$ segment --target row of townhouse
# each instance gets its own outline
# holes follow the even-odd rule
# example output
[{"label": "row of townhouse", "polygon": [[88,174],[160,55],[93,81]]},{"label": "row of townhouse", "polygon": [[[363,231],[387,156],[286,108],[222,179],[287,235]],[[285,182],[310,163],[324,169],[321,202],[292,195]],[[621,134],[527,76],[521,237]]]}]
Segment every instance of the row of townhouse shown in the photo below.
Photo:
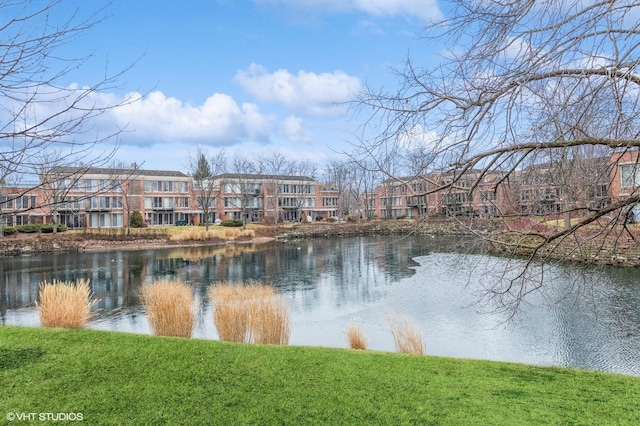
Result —
[{"label": "row of townhouse", "polygon": [[[364,214],[368,217],[416,217],[424,215],[443,215],[448,216],[469,215],[486,217],[512,215],[558,215],[566,211],[577,216],[589,210],[598,209],[628,196],[640,187],[639,151],[626,150],[614,153],[609,157],[600,157],[573,159],[562,163],[544,163],[532,165],[514,173],[486,172],[475,170],[469,171],[460,176],[453,173],[433,173],[401,179],[386,180],[372,192],[364,196]],[[640,208],[635,208],[636,218],[640,220]]]},{"label": "row of townhouse", "polygon": [[[196,180],[182,172],[156,170],[58,167],[52,169],[49,177],[42,182],[26,185],[0,186],[0,225],[55,222],[74,228],[119,228],[128,224],[132,212],[139,211],[148,226],[212,223],[219,219],[241,219],[250,222],[317,220],[340,216],[343,194],[306,176],[272,176],[257,174],[222,174],[207,180]],[[598,208],[629,196],[640,187],[639,151],[614,152],[611,157],[601,157],[572,162],[569,167],[550,167],[548,163],[533,165],[510,175],[497,172],[488,173],[472,170],[461,176],[451,173],[434,173],[408,178],[383,181],[373,192],[364,195],[360,207],[351,208],[350,214],[368,218],[417,217],[427,215],[469,215],[478,216],[529,215],[553,215],[568,211],[580,214],[581,210]]]},{"label": "row of townhouse", "polygon": [[[144,222],[149,226],[184,224],[202,224],[207,220],[212,223],[219,219],[243,219],[248,222],[282,221],[318,220],[338,216],[338,196],[335,190],[323,187],[319,182],[304,176],[272,176],[253,174],[224,174],[212,177],[205,188],[191,177],[179,171],[66,167],[58,167],[49,172],[45,182],[28,185],[5,185],[0,188],[0,224],[7,226],[35,223],[45,223],[54,221],[72,228],[120,228],[127,224],[132,213],[137,211],[142,214]],[[202,208],[203,202],[207,203],[207,209]]]}]

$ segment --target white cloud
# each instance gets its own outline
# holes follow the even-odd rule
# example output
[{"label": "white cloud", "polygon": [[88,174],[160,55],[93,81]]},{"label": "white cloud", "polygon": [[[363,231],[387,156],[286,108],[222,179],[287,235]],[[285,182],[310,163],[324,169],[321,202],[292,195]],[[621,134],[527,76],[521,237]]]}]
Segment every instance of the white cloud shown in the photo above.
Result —
[{"label": "white cloud", "polygon": [[298,143],[307,143],[312,141],[314,139],[303,129],[303,120],[300,118],[293,115],[286,118],[283,122],[281,128],[281,132],[285,139],[291,142]]},{"label": "white cloud", "polygon": [[417,16],[425,20],[432,19],[438,19],[442,17],[441,13],[438,7],[436,0],[352,0],[351,2],[356,9],[364,11],[375,16],[392,16],[408,14]]},{"label": "white cloud", "polygon": [[437,132],[423,129],[423,127],[419,125],[415,125],[402,134],[398,136],[397,141],[398,146],[408,151],[423,150],[435,150],[437,145],[441,138],[439,137]]},{"label": "white cloud", "polygon": [[289,110],[298,114],[303,114],[320,116],[335,115],[344,112],[344,103],[349,101],[354,93],[360,90],[361,84],[359,78],[348,75],[341,71],[317,74],[312,72],[300,71],[295,75],[286,70],[281,69],[269,74],[266,68],[256,64],[251,64],[248,70],[239,70],[233,81],[238,84],[246,91],[261,101],[281,104]]},{"label": "white cloud", "polygon": [[121,127],[127,125],[127,130],[132,131],[126,135],[127,141],[131,140],[145,142],[174,142],[178,140],[190,140],[213,144],[232,144],[248,138],[255,139],[267,139],[272,131],[273,117],[262,114],[257,105],[248,103],[240,105],[231,97],[224,94],[216,93],[206,99],[202,105],[193,106],[172,97],[167,97],[159,90],[143,96],[139,93],[132,93],[127,96],[136,101],[110,111],[111,115]]},{"label": "white cloud", "polygon": [[390,17],[406,15],[416,16],[424,20],[441,19],[442,15],[436,0],[254,0],[258,3],[277,4],[283,4],[309,10],[314,10],[320,13],[326,13],[328,12],[339,13],[354,11],[364,12],[371,15],[381,17]]}]

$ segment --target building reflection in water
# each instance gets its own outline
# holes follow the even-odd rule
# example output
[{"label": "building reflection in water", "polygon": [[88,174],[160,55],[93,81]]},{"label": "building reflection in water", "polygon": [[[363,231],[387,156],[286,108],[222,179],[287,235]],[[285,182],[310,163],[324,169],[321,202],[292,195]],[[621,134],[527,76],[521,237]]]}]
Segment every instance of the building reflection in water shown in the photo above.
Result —
[{"label": "building reflection in water", "polygon": [[179,278],[196,286],[196,294],[201,304],[206,303],[207,286],[219,281],[242,282],[250,279],[268,282],[284,293],[288,293],[292,301],[302,308],[312,306],[327,298],[337,306],[350,303],[369,303],[384,296],[384,287],[412,273],[413,257],[427,254],[434,243],[423,238],[398,239],[393,237],[379,238],[356,237],[343,239],[304,241],[289,243],[270,243],[257,246],[248,244],[219,247],[196,247],[91,253],[44,254],[39,255],[4,258],[0,264],[0,313],[3,324],[8,310],[35,307],[38,295],[38,287],[41,282],[54,280],[71,281],[81,278],[89,279],[96,304],[94,308],[98,317],[111,315],[115,312],[139,307],[139,287],[158,278]]}]

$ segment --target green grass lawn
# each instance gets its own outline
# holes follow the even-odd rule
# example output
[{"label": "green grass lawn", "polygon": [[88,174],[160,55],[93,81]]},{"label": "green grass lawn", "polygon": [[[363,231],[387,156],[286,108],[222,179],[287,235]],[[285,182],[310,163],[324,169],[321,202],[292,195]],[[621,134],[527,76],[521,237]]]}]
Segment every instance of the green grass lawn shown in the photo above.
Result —
[{"label": "green grass lawn", "polygon": [[544,368],[503,363],[320,348],[261,346],[83,330],[0,327],[0,423],[4,422],[8,413],[82,413],[83,424],[193,424],[197,425],[218,424],[451,424],[455,425],[590,424],[640,424],[640,378],[554,368]]}]

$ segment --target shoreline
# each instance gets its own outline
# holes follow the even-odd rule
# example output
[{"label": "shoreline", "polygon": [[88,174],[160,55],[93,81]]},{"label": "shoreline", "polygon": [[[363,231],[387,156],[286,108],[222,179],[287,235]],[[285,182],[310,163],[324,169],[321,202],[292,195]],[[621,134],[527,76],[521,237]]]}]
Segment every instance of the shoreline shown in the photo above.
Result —
[{"label": "shoreline", "polygon": [[[219,247],[250,244],[263,244],[274,241],[284,242],[305,239],[321,239],[360,236],[411,235],[433,235],[457,237],[473,237],[484,243],[487,253],[493,255],[527,257],[532,254],[528,244],[514,244],[509,235],[515,232],[506,227],[504,221],[487,219],[475,220],[465,223],[451,219],[438,219],[419,222],[409,219],[394,220],[378,220],[350,223],[324,223],[298,224],[288,227],[275,225],[256,228],[254,237],[242,237],[232,240],[214,237],[207,240],[175,241],[160,228],[135,235],[104,234],[90,233],[82,234],[65,232],[56,234],[15,234],[0,238],[0,257],[7,257],[49,253],[100,252],[189,247]],[[535,257],[547,261],[566,261],[585,264],[640,268],[640,249],[631,240],[626,242],[592,240],[584,244],[565,242],[558,246],[550,246]],[[491,238],[498,236],[503,243]]]}]

